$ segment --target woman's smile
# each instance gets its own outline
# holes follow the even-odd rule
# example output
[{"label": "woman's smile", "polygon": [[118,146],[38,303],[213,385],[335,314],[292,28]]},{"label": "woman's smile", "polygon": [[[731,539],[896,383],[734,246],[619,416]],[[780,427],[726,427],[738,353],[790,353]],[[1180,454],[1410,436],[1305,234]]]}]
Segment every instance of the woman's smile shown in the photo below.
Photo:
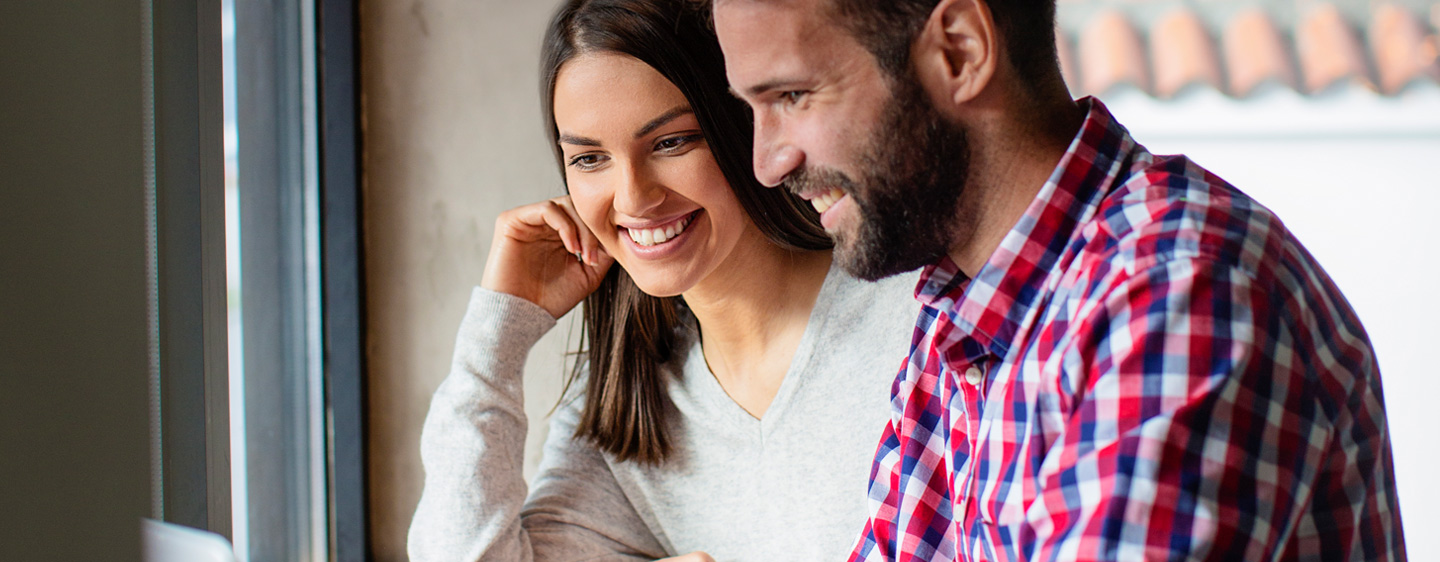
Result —
[{"label": "woman's smile", "polygon": [[563,154],[567,184],[576,211],[604,247],[630,275],[640,289],[655,296],[674,296],[689,290],[718,271],[730,271],[721,265],[756,244],[769,244],[750,221],[715,160],[695,114],[683,94],[654,69],[633,57],[608,53],[578,55],[563,66],[556,78],[554,105],[558,142]]},{"label": "woman's smile", "polygon": [[658,258],[683,244],[688,228],[704,210],[697,210],[677,217],[656,221],[638,221],[625,225],[617,226],[622,240],[628,238],[631,242],[631,250],[643,258]]}]

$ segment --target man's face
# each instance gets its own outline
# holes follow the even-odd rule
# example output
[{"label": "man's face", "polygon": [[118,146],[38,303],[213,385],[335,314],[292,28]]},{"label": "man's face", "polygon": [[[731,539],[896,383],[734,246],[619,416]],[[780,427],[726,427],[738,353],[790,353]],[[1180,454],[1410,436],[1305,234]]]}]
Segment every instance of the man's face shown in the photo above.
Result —
[{"label": "man's face", "polygon": [[781,3],[744,0],[723,0],[715,5],[715,25],[726,59],[728,77],[734,91],[752,107],[755,117],[754,168],[761,182],[770,186],[784,185],[814,204],[827,231],[837,240],[836,260],[853,275],[871,281],[922,266],[944,255],[952,243],[958,197],[963,189],[968,151],[963,131],[942,119],[911,72],[892,80],[877,65],[875,58],[825,11],[824,0],[801,0]]}]

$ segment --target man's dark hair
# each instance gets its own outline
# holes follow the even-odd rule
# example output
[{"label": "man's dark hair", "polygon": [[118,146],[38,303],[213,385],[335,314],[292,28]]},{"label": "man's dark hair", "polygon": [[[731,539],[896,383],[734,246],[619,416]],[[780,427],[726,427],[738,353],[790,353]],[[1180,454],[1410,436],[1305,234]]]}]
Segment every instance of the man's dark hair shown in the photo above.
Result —
[{"label": "man's dark hair", "polygon": [[[875,56],[880,67],[894,80],[906,76],[910,63],[910,47],[940,0],[829,0],[832,16]],[[1055,0],[986,0],[1009,59],[1025,87],[1034,90],[1050,86],[1059,76],[1055,39]]]},{"label": "man's dark hair", "polygon": [[[834,15],[876,58],[879,65],[892,79],[904,76],[910,64],[910,48],[939,0],[829,0]],[[1044,85],[1059,76],[1055,40],[1055,0],[986,0],[1011,64],[1025,85],[1030,88]]]}]

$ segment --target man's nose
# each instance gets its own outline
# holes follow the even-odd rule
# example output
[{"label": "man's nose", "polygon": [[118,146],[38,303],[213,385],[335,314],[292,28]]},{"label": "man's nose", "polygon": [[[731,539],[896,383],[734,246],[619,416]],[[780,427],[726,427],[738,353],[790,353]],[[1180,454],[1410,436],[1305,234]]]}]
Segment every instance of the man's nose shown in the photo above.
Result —
[{"label": "man's nose", "polygon": [[804,162],[804,153],[797,147],[786,141],[780,130],[779,124],[772,118],[756,119],[755,129],[754,160],[753,165],[757,179],[766,187],[777,187]]}]

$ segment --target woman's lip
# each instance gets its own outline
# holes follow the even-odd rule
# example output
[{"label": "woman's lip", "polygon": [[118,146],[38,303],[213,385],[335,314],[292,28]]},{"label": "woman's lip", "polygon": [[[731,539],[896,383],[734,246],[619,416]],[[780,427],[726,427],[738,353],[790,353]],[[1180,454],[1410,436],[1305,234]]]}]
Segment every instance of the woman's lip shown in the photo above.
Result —
[{"label": "woman's lip", "polygon": [[662,243],[649,246],[644,246],[635,241],[626,233],[620,233],[620,243],[638,258],[650,260],[667,258],[680,250],[697,226],[697,222],[706,215],[700,209],[689,214],[680,216],[675,219],[677,221],[688,216],[690,219],[685,229],[674,237]]},{"label": "woman's lip", "polygon": [[668,226],[684,218],[693,216],[699,212],[699,209],[693,211],[689,211],[672,216],[668,218],[624,224],[617,223],[616,226],[623,229],[638,229],[642,230],[647,229],[654,229]]}]

